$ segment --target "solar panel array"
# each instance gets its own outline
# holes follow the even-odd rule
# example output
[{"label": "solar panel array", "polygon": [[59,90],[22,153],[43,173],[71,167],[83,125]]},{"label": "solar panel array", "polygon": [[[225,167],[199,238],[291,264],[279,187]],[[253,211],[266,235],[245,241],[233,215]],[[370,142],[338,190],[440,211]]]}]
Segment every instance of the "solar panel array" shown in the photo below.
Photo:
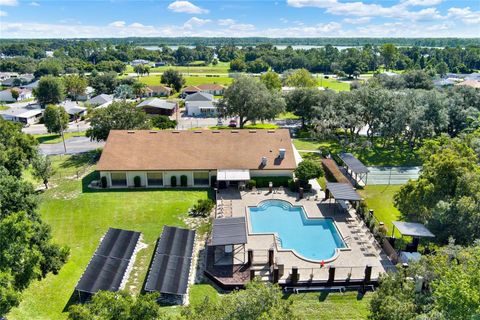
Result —
[{"label": "solar panel array", "polygon": [[79,281],[75,289],[78,291],[92,294],[101,290],[112,291],[118,291],[120,287],[126,271],[134,252],[140,236],[140,232],[131,231],[113,228],[109,228],[89,263],[85,271]]},{"label": "solar panel array", "polygon": [[187,292],[195,238],[195,231],[176,227],[164,226],[161,237],[158,242],[152,263],[150,268],[145,286],[145,291],[179,295],[183,295]]}]

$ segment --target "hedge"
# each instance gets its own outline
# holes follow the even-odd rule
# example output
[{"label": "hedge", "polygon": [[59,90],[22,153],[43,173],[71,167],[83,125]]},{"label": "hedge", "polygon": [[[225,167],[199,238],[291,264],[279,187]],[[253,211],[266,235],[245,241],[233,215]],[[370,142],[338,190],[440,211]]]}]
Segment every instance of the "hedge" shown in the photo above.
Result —
[{"label": "hedge", "polygon": [[186,175],[181,175],[180,178],[180,183],[182,187],[186,187],[187,185],[187,183],[188,179]]},{"label": "hedge", "polygon": [[350,182],[342,173],[333,159],[322,159],[322,163],[327,181],[345,183],[350,183]]},{"label": "hedge", "polygon": [[258,188],[265,188],[269,187],[269,182],[272,182],[274,188],[275,187],[288,187],[288,182],[291,178],[290,177],[280,176],[273,176],[271,177],[252,177],[251,179],[255,181],[257,189]]}]

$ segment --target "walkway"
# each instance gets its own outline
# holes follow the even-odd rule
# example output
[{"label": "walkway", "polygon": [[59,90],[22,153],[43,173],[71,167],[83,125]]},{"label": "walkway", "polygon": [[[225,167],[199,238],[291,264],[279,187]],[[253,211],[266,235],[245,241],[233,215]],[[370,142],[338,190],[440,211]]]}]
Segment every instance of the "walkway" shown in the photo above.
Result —
[{"label": "walkway", "polygon": [[[318,194],[323,190],[316,179],[312,179],[308,181],[312,186],[312,192]],[[293,144],[294,143],[292,143],[295,159],[297,165],[303,160],[299,152]],[[316,152],[314,151],[307,151],[299,150],[302,152]]]}]

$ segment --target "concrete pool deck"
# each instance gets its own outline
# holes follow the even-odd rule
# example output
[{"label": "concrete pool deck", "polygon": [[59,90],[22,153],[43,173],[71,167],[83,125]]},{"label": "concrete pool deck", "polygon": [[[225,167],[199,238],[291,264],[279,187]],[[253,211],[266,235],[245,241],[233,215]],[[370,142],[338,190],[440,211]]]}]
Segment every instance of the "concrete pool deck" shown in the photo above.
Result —
[{"label": "concrete pool deck", "polygon": [[[314,190],[319,199],[315,200],[315,195],[306,195],[305,199],[298,200],[297,195],[285,189],[278,193],[270,193],[266,190],[250,191],[239,191],[232,189],[218,191],[217,198],[217,205],[224,208],[222,216],[246,217],[247,223],[247,243],[244,251],[239,250],[235,254],[234,259],[237,263],[241,261],[246,264],[247,252],[250,248],[254,253],[254,260],[262,260],[268,257],[268,249],[274,249],[275,264],[284,265],[284,272],[278,281],[281,283],[286,281],[292,272],[292,267],[297,267],[301,281],[317,280],[322,281],[327,280],[330,266],[336,267],[335,280],[356,279],[363,279],[365,275],[365,269],[367,265],[372,267],[372,280],[376,280],[380,274],[394,267],[387,255],[383,252],[366,226],[357,219],[353,222],[347,221],[347,218],[356,218],[355,209],[350,209],[348,213],[330,200],[323,200],[324,196],[323,191]],[[349,249],[339,251],[337,258],[321,267],[321,263],[309,261],[298,256],[292,252],[279,247],[273,235],[251,235],[247,210],[252,206],[257,206],[262,200],[277,199],[287,201],[296,206],[302,205],[308,218],[332,218]]]}]

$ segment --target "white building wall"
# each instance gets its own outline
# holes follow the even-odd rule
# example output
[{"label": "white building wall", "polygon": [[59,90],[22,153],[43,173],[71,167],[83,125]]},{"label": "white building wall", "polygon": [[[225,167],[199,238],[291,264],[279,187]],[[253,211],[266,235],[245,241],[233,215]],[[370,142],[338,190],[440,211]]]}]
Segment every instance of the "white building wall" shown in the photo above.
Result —
[{"label": "white building wall", "polygon": [[193,172],[191,171],[165,171],[164,176],[164,186],[171,186],[171,178],[172,176],[176,176],[177,183],[177,187],[181,185],[181,178],[179,178],[183,175],[187,175],[187,186],[193,186]]},{"label": "white building wall", "polygon": [[139,176],[141,179],[141,187],[145,187],[147,184],[146,179],[147,181],[146,172],[136,171],[128,171],[126,175],[127,179],[127,186],[129,187],[133,187],[135,186],[134,181],[135,176]]},{"label": "white building wall", "polygon": [[[188,101],[186,102],[185,103],[186,111],[188,116],[200,116],[204,114],[199,110],[202,108],[210,108],[215,105],[210,101]],[[213,115],[217,115],[217,108],[213,113]]]}]

